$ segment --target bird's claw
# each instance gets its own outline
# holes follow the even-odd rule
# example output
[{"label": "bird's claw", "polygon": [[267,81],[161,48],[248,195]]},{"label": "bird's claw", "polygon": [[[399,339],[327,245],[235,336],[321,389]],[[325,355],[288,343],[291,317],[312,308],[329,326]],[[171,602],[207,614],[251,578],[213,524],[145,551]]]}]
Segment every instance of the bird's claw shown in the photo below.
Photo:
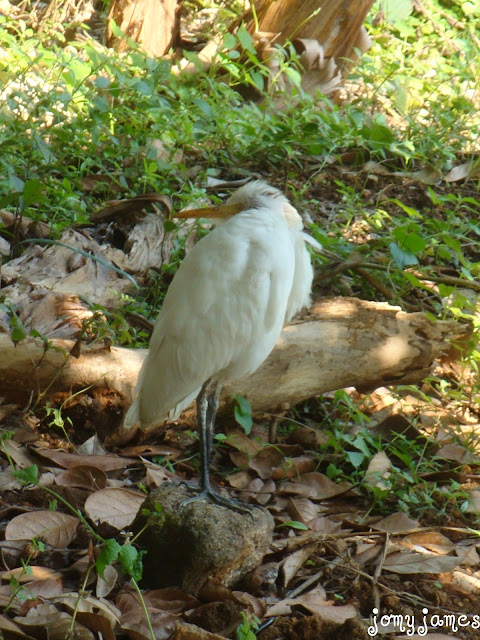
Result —
[{"label": "bird's claw", "polygon": [[202,491],[193,497],[183,501],[180,505],[180,509],[191,503],[201,500],[207,501],[230,509],[238,513],[252,515],[252,510],[255,505],[249,505],[230,499],[224,497],[211,489],[203,489]]}]

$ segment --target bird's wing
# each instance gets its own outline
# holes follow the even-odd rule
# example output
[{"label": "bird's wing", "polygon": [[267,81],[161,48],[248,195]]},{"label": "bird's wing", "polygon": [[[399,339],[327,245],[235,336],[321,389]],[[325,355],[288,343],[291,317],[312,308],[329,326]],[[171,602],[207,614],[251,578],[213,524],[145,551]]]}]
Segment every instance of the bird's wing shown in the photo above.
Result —
[{"label": "bird's wing", "polygon": [[213,231],[192,249],[181,265],[168,291],[151,339],[149,354],[141,372],[138,396],[131,411],[144,425],[158,423],[187,398],[195,394],[206,380],[217,375],[232,378],[256,369],[271,351],[283,325],[294,269],[294,251],[287,229],[262,219],[260,223],[244,214],[239,214]]},{"label": "bird's wing", "polygon": [[287,322],[298,312],[305,307],[309,306],[311,301],[310,295],[313,278],[313,271],[310,256],[305,245],[306,239],[311,237],[300,231],[295,238],[295,268],[292,287],[289,296],[285,318]]}]

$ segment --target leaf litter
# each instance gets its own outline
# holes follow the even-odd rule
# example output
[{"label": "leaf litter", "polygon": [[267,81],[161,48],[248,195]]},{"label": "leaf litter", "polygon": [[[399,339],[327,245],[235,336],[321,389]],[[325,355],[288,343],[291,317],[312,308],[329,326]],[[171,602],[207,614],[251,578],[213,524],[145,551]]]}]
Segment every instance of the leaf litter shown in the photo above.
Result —
[{"label": "leaf litter", "polygon": [[[221,602],[233,601],[236,611],[243,610],[264,620],[273,619],[272,628],[282,620],[315,619],[342,629],[349,619],[368,618],[368,607],[373,605],[375,592],[394,594],[404,590],[390,576],[436,580],[451,575],[447,590],[478,598],[480,593],[479,546],[466,528],[457,527],[456,536],[449,535],[449,527],[438,530],[424,526],[405,512],[392,513],[382,518],[368,514],[357,488],[352,483],[335,481],[318,471],[318,452],[295,445],[245,446],[241,433],[233,429],[231,441],[247,455],[246,468],[228,474],[225,481],[246,500],[268,506],[278,523],[303,523],[307,532],[292,527],[278,528],[270,553],[245,583],[245,591],[217,587],[208,595],[212,599],[207,612],[201,601],[175,588],[145,591],[144,596],[156,637],[169,639],[181,620],[208,626],[208,618]],[[0,620],[0,628],[19,637],[38,638],[41,629],[48,628],[50,637],[59,637],[73,627],[80,638],[118,638],[120,631],[128,637],[141,639],[151,637],[143,606],[124,575],[113,565],[108,565],[86,592],[80,593],[72,583],[71,574],[75,556],[84,548],[86,563],[75,581],[91,566],[83,532],[79,537],[79,519],[70,514],[40,509],[14,515],[5,528],[5,543],[18,543],[24,554],[32,540],[41,540],[54,549],[63,549],[67,556],[59,566],[37,566],[40,551],[26,573],[21,565],[3,572],[2,579],[8,590],[1,598],[15,615]],[[151,471],[159,470],[159,484],[176,476],[141,456],[165,451],[160,444],[152,449],[126,450],[130,457],[69,453],[30,447],[28,455],[41,466],[52,462],[65,469],[52,468],[53,487],[84,490],[82,511],[95,524],[107,524],[117,531],[129,528],[143,501],[143,494],[131,486],[131,475],[151,486],[157,484]],[[365,473],[366,484],[383,491],[394,463],[382,453],[371,458]],[[445,462],[453,455],[462,460],[458,449],[447,449],[442,457]],[[433,604],[428,598],[411,596],[412,605]],[[348,501],[353,499],[358,517],[352,520]],[[29,495],[40,492],[42,488],[34,487],[28,490]],[[343,591],[345,595],[339,601],[335,595]],[[18,462],[24,459],[18,449]]]}]

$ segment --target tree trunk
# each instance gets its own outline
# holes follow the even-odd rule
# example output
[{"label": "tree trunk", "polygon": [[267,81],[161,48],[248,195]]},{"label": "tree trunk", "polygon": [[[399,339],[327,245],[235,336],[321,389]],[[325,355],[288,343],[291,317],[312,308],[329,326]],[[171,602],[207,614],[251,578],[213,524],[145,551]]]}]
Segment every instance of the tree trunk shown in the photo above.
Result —
[{"label": "tree trunk", "polygon": [[[317,0],[313,2],[309,0],[260,0],[256,5],[259,27],[258,32],[270,32],[278,35],[275,41],[282,44],[287,40],[297,40],[310,39],[317,40],[323,48],[323,54],[326,59],[335,58],[340,69],[348,66],[347,60],[356,59],[355,48],[365,50],[363,44],[365,36],[362,24],[374,0],[360,0],[356,2],[348,2],[344,0]],[[253,19],[248,26],[250,30],[254,29]],[[313,15],[319,9],[318,13]]]},{"label": "tree trunk", "polygon": [[[179,22],[177,0],[113,0],[108,17],[106,36],[107,45],[121,51],[128,49],[127,38],[130,38],[141,45],[142,49],[151,56],[162,56],[172,45],[179,31]],[[113,19],[126,37],[118,39],[114,34],[109,22]]]},{"label": "tree trunk", "polygon": [[[464,338],[468,333],[468,328],[454,321],[431,322],[423,313],[406,313],[385,303],[376,303],[347,298],[334,298],[317,302],[306,320],[285,327],[271,355],[253,375],[240,379],[224,388],[223,399],[224,405],[234,392],[247,397],[256,411],[273,411],[286,404],[293,405],[320,393],[352,386],[364,391],[390,385],[417,383],[430,374],[432,362],[450,348],[450,340]],[[147,351],[114,347],[110,349],[98,344],[83,346],[79,357],[67,356],[74,345],[73,341],[51,340],[53,347],[44,352],[41,340],[29,339],[14,346],[8,335],[0,335],[0,393],[6,401],[26,404],[33,393],[58,404],[80,390],[93,387],[66,403],[66,411],[81,407],[84,416],[89,411],[102,413],[102,437],[112,433],[119,427],[122,414],[132,401],[138,373]],[[119,429],[117,438],[124,441],[133,436],[134,430],[124,433]],[[98,426],[98,414],[87,417]]]}]

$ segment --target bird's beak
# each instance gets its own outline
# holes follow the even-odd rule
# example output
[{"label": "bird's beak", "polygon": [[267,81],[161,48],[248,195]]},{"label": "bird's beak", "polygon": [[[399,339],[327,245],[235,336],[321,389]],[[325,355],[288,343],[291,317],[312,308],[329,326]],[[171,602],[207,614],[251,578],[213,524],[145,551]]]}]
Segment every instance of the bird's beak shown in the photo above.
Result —
[{"label": "bird's beak", "polygon": [[217,205],[194,209],[188,209],[174,214],[175,218],[189,219],[190,218],[204,218],[227,219],[240,212],[244,208],[239,204],[224,204],[222,205]]}]

